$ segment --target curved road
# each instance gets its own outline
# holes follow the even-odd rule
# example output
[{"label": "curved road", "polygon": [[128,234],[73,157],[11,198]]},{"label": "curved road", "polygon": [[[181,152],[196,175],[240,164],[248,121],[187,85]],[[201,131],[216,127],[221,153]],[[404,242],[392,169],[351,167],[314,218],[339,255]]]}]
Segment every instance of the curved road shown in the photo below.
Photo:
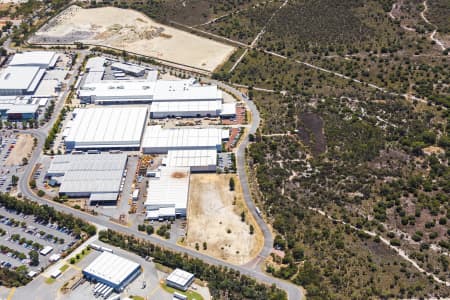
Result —
[{"label": "curved road", "polygon": [[[265,241],[263,248],[258,256],[251,265],[249,264],[242,266],[232,264],[227,262],[201,253],[189,248],[186,248],[162,239],[142,233],[130,228],[110,221],[102,217],[89,214],[50,200],[44,199],[39,197],[33,193],[28,184],[29,179],[31,176],[35,165],[39,160],[48,132],[58,116],[64,104],[64,100],[68,93],[63,95],[56,105],[55,110],[48,124],[38,129],[32,129],[24,131],[35,136],[38,142],[36,147],[23,174],[19,180],[18,187],[24,197],[42,204],[47,204],[62,212],[81,218],[98,226],[108,228],[126,234],[135,236],[174,251],[185,253],[192,257],[201,259],[209,264],[222,266],[239,271],[240,273],[254,278],[259,281],[270,285],[273,284],[286,291],[289,299],[292,300],[303,299],[304,297],[300,288],[292,283],[275,278],[266,274],[261,270],[260,265],[268,255],[269,256],[272,249],[272,235],[267,225],[256,213],[254,204],[252,200],[245,167],[245,149],[248,144],[248,133],[255,133],[260,123],[260,117],[255,105],[235,89],[220,82],[210,80],[206,80],[214,83],[243,100],[248,106],[252,113],[252,122],[247,134],[243,135],[242,140],[237,150],[237,169],[242,185],[245,200],[249,208],[263,232]],[[79,57],[77,62],[72,69],[77,70],[83,57]],[[75,76],[72,76],[69,86],[75,81]]]}]

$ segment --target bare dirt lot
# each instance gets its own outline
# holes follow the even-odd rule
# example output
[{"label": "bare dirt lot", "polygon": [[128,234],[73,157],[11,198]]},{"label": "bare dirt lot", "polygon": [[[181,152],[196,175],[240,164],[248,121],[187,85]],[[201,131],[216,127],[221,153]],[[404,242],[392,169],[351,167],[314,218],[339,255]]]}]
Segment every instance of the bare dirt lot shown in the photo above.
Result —
[{"label": "bare dirt lot", "polygon": [[144,55],[151,56],[194,67],[212,71],[228,59],[235,49],[234,47],[204,38],[167,26],[155,22],[142,13],[133,10],[108,7],[86,9],[76,6],[71,6],[40,29],[29,41],[36,43],[46,43],[63,44],[79,42],[112,47]]},{"label": "bare dirt lot", "polygon": [[32,136],[27,134],[23,134],[18,136],[18,138],[14,148],[12,150],[5,163],[8,166],[17,165],[21,165],[23,161],[23,158],[28,158],[32,151],[34,141]]},{"label": "bare dirt lot", "polygon": [[[237,264],[244,264],[251,260],[257,253],[262,246],[263,242],[262,234],[253,219],[249,218],[250,215],[244,203],[238,178],[234,175],[200,174],[192,174],[190,181],[189,207],[188,216],[188,228],[186,244],[190,247],[195,248],[197,243],[200,251],[221,259]],[[230,177],[234,177],[236,185],[236,191],[229,191],[229,183]],[[251,223],[254,227],[255,231],[253,235],[248,230]],[[241,213],[245,210],[245,221],[241,222]],[[205,251],[202,244],[207,242],[207,248]]]}]

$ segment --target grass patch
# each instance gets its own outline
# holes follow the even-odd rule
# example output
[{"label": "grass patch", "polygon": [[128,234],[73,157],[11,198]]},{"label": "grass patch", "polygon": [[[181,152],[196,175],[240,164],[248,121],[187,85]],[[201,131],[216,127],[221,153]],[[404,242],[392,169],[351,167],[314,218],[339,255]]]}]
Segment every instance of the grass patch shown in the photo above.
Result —
[{"label": "grass patch", "polygon": [[45,282],[45,283],[50,284],[54,283],[56,280],[55,278],[50,277],[46,279]]},{"label": "grass patch", "polygon": [[145,300],[145,298],[140,296],[130,296],[131,299],[136,300]]},{"label": "grass patch", "polygon": [[189,290],[185,292],[183,292],[167,286],[165,283],[161,283],[161,287],[166,291],[172,294],[175,292],[184,295],[188,297],[188,300],[203,300],[203,297],[199,294],[196,292]]},{"label": "grass patch", "polygon": [[155,268],[160,271],[166,273],[171,273],[173,270],[170,268],[162,265],[158,263],[155,263]]},{"label": "grass patch", "polygon": [[69,263],[72,264],[76,264],[80,261],[92,251],[89,247],[88,247],[84,249],[79,253],[74,256],[75,257],[70,258]]},{"label": "grass patch", "polygon": [[70,267],[68,266],[70,265],[67,264],[63,265],[61,268],[60,266],[60,271],[63,272],[64,272]]}]

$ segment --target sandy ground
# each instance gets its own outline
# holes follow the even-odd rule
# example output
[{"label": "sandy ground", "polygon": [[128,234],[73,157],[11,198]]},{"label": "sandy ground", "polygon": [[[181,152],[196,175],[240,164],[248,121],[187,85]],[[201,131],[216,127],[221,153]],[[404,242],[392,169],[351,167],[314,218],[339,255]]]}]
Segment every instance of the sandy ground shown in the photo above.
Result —
[{"label": "sandy ground", "polygon": [[112,7],[86,9],[76,6],[71,6],[40,29],[30,41],[37,43],[66,43],[81,42],[114,47],[143,55],[147,55],[211,71],[227,60],[234,51],[234,47],[204,38],[167,26],[155,22],[140,12]]},{"label": "sandy ground", "polygon": [[[250,220],[255,228],[255,232],[252,236],[249,232],[249,213],[244,203],[239,182],[235,175],[199,174],[192,174],[190,181],[190,187],[188,215],[188,228],[186,244],[190,247],[195,248],[195,244],[198,243],[200,251],[221,259],[237,264],[244,264],[251,260],[257,253],[262,246],[263,240],[261,233],[255,224],[254,220]],[[229,177],[235,176],[236,192],[229,191]],[[244,209],[246,212],[246,221],[242,223],[240,214]],[[207,242],[207,250],[203,250],[203,242]]]},{"label": "sandy ground", "polygon": [[32,136],[27,134],[23,134],[18,136],[18,138],[14,148],[12,150],[5,163],[8,166],[17,165],[21,165],[22,163],[22,158],[27,157],[31,154],[33,146],[34,141]]}]

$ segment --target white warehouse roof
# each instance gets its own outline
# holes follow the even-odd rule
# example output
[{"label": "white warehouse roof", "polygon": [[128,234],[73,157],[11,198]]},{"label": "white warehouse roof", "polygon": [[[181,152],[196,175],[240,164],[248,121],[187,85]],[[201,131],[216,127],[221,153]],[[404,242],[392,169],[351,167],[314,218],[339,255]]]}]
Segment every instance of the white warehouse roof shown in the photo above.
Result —
[{"label": "white warehouse roof", "polygon": [[177,128],[163,129],[160,125],[154,126],[147,126],[142,143],[142,148],[144,153],[166,153],[170,150],[205,149],[205,148],[214,149],[218,149],[221,147],[222,141],[229,138],[229,130],[220,128]]},{"label": "white warehouse roof", "polygon": [[184,286],[188,284],[192,279],[194,276],[194,274],[188,272],[181,269],[177,268],[165,279],[179,286]]},{"label": "white warehouse roof", "polygon": [[222,108],[222,100],[209,100],[207,101],[177,101],[159,102],[155,102],[151,105],[150,112],[159,113],[169,113],[174,112],[172,113],[183,112],[206,112],[211,111],[216,112],[220,112]]},{"label": "white warehouse roof", "polygon": [[0,77],[0,90],[21,90],[29,92],[34,92],[45,73],[45,70],[38,67],[27,67],[11,66],[13,67],[8,67],[1,72]]},{"label": "white warehouse roof", "polygon": [[28,52],[19,53],[15,54],[13,58],[9,64],[11,66],[38,66],[44,68],[54,67],[57,61],[59,56],[56,52],[50,51],[30,51]]},{"label": "white warehouse roof", "polygon": [[154,90],[154,101],[178,101],[185,100],[189,101],[198,100],[222,100],[223,96],[222,91],[218,89],[216,85],[206,85],[202,86],[193,84],[191,80],[157,80]]},{"label": "white warehouse roof", "polygon": [[100,278],[114,285],[119,285],[128,278],[131,274],[137,270],[141,266],[139,264],[127,259],[108,252],[102,252],[94,261],[83,270],[83,272],[95,277]]},{"label": "white warehouse roof", "polygon": [[161,208],[175,207],[176,212],[185,216],[187,207],[189,188],[189,176],[190,178],[189,168],[162,168],[160,178],[156,179],[150,179],[145,206],[147,210],[157,210]]},{"label": "white warehouse roof", "polygon": [[196,167],[217,166],[217,150],[197,149],[199,150],[174,150],[168,151],[168,157],[167,155],[166,165],[169,167]]},{"label": "white warehouse roof", "polygon": [[76,110],[76,116],[68,127],[70,127],[67,137],[65,139],[67,147],[76,149],[115,148],[137,148],[139,147],[147,116],[147,107],[104,107],[100,108],[96,108],[80,109]]},{"label": "white warehouse roof", "polygon": [[115,154],[103,153],[101,154],[87,154],[59,155],[54,157],[47,172],[47,177],[63,177],[58,180],[61,184],[59,192],[63,194],[81,194],[85,195],[93,193],[117,193],[119,192],[124,170],[126,166],[127,158],[127,154]]},{"label": "white warehouse roof", "polygon": [[121,70],[125,72],[137,74],[145,71],[146,70],[142,67],[136,65],[130,64],[126,64],[118,62],[115,62],[111,64],[111,68]]}]

